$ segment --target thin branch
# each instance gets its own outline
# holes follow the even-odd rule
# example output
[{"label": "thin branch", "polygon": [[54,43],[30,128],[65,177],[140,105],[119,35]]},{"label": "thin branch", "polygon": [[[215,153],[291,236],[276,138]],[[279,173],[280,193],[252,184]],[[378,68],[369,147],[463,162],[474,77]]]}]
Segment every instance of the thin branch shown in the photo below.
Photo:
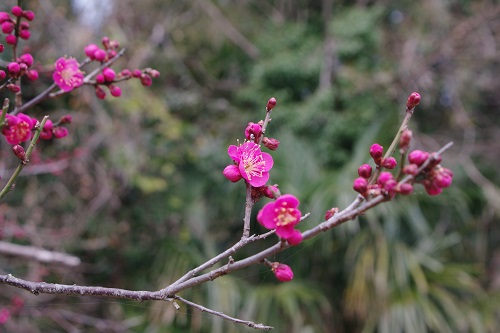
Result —
[{"label": "thin branch", "polygon": [[18,256],[23,257],[41,262],[48,263],[54,263],[61,264],[72,267],[77,266],[81,263],[79,258],[65,253],[52,251],[47,250],[42,248],[31,246],[27,246],[15,244],[3,241],[0,241],[0,253],[1,253],[13,256]]},{"label": "thin branch", "polygon": [[221,317],[234,323],[243,324],[249,327],[261,330],[270,330],[274,329],[274,327],[261,324],[257,324],[251,321],[247,321],[232,317],[221,312],[213,310],[187,300],[177,295],[172,298],[202,311]]}]

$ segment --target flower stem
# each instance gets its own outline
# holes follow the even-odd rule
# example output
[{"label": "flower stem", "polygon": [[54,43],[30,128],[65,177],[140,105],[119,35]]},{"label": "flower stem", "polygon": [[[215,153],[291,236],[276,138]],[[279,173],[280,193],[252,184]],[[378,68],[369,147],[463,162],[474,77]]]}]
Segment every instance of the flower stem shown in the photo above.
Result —
[{"label": "flower stem", "polygon": [[250,233],[250,225],[251,213],[254,203],[251,195],[252,193],[252,187],[247,181],[246,184],[246,197],[245,210],[244,223],[242,239],[245,239],[249,237]]}]

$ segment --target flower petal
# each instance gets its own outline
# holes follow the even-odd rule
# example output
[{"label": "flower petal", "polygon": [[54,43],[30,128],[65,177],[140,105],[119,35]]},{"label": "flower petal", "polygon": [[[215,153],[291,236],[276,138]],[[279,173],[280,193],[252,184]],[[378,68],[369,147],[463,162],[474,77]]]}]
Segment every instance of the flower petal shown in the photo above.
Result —
[{"label": "flower petal", "polygon": [[265,171],[269,171],[273,166],[274,162],[272,156],[270,154],[263,152],[262,153],[262,157],[265,163]]},{"label": "flower petal", "polygon": [[238,163],[240,162],[241,154],[239,147],[238,147],[234,145],[230,145],[228,148],[228,154],[233,160],[234,161]]},{"label": "flower petal", "polygon": [[290,194],[286,194],[281,196],[276,200],[276,205],[279,206],[287,208],[296,208],[299,204],[299,200],[294,196]]},{"label": "flower petal", "polygon": [[265,205],[259,212],[257,216],[257,218],[258,222],[266,228],[269,229],[275,229],[276,227],[275,214],[276,216],[275,209],[275,202],[270,202]]}]

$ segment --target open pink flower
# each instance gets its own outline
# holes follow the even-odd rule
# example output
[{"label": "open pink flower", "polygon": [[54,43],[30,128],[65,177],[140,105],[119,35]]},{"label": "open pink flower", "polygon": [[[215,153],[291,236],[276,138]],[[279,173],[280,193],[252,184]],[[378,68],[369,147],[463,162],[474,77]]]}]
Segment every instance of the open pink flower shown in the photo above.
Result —
[{"label": "open pink flower", "polygon": [[83,72],[79,68],[79,64],[75,58],[70,58],[60,57],[55,63],[55,70],[53,74],[53,80],[63,91],[68,92],[82,85],[84,77]]},{"label": "open pink flower", "polygon": [[253,187],[259,187],[265,185],[269,179],[269,171],[272,167],[274,162],[270,154],[261,151],[259,145],[253,142],[247,142],[239,146],[231,145],[228,149],[228,154],[236,163],[242,177]]},{"label": "open pink flower", "polygon": [[283,239],[288,239],[292,237],[296,237],[297,235],[294,228],[300,221],[302,214],[297,208],[299,204],[299,201],[294,195],[286,194],[279,197],[276,201],[268,203],[259,211],[257,218],[258,222],[266,228],[269,229],[276,229],[276,234]]},{"label": "open pink flower", "polygon": [[2,130],[2,134],[6,137],[8,144],[16,145],[27,140],[31,139],[32,135],[32,130],[36,123],[36,119],[31,118],[23,113],[19,113],[18,115],[7,115],[6,118],[7,122],[6,126]]}]

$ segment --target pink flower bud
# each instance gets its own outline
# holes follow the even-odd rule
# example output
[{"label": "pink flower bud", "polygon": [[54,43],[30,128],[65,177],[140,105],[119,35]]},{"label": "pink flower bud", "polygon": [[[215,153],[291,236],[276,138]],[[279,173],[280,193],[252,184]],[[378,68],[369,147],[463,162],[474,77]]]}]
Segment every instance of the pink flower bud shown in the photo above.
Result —
[{"label": "pink flower bud", "polygon": [[100,48],[95,44],[89,44],[84,48],[84,52],[88,58],[89,57],[92,60],[96,59],[95,58],[95,52]]},{"label": "pink flower bud", "polygon": [[264,187],[264,191],[263,194],[268,198],[273,199],[277,197],[275,196],[280,194],[279,188],[278,190],[277,185],[271,186],[273,185],[269,185]]},{"label": "pink flower bud", "polygon": [[293,246],[295,246],[301,243],[303,239],[302,233],[298,230],[294,230],[292,234],[289,238],[286,239],[289,244]]},{"label": "pink flower bud", "polygon": [[0,71],[0,80],[1,80],[5,79],[6,75],[5,71],[1,70]]},{"label": "pink flower bud", "polygon": [[3,44],[0,43],[0,53],[3,53],[5,48]]},{"label": "pink flower bud", "polygon": [[29,21],[33,21],[35,17],[35,16],[34,12],[29,10],[25,10],[24,12],[23,10],[22,16]]},{"label": "pink flower bud", "polygon": [[44,125],[43,130],[44,131],[52,131],[53,127],[53,122],[49,119],[48,118]]},{"label": "pink flower bud", "polygon": [[131,73],[129,69],[123,69],[120,73],[121,76],[126,77],[130,77],[131,75]]},{"label": "pink flower bud", "polygon": [[393,175],[389,172],[381,172],[380,176],[379,174],[378,182],[382,187],[389,181],[394,179]]},{"label": "pink flower bud", "polygon": [[272,266],[272,270],[278,280],[282,282],[287,282],[292,280],[294,276],[293,272],[289,266],[285,264],[281,264],[277,262],[274,262]]},{"label": "pink flower bud", "polygon": [[111,82],[115,79],[116,75],[115,71],[113,69],[109,68],[104,68],[102,72],[102,73],[104,77],[107,82]]},{"label": "pink flower bud", "polygon": [[450,186],[452,182],[453,174],[451,170],[444,168],[440,168],[434,176],[434,184],[439,187],[442,188],[446,188]]},{"label": "pink flower bud", "polygon": [[21,161],[26,162],[26,154],[24,148],[20,145],[14,145],[12,148],[13,151],[15,156],[19,158]]},{"label": "pink flower bud", "polygon": [[273,138],[264,137],[263,142],[264,146],[265,146],[269,149],[273,151],[277,149],[279,145],[279,141],[277,139]]},{"label": "pink flower bud", "polygon": [[7,65],[7,68],[10,76],[14,76],[20,72],[20,65],[16,62],[12,62]]},{"label": "pink flower bud", "polygon": [[412,138],[412,131],[407,129],[406,129],[402,132],[400,140],[399,145],[401,149],[406,150],[408,149]]},{"label": "pink flower bud", "polygon": [[407,102],[407,106],[408,110],[410,110],[417,106],[419,103],[421,99],[421,96],[416,92],[414,92],[409,95]]},{"label": "pink flower bud", "polygon": [[154,78],[158,78],[160,76],[160,72],[158,70],[152,69],[149,72],[149,74]]},{"label": "pink flower bud", "polygon": [[34,60],[33,56],[29,53],[25,53],[19,57],[18,62],[24,63],[25,64],[29,67],[31,67],[34,61]]},{"label": "pink flower bud", "polygon": [[6,43],[10,45],[16,45],[17,43],[17,37],[14,35],[9,35],[5,37]]},{"label": "pink flower bud", "polygon": [[30,28],[30,24],[28,22],[24,22],[24,21],[20,23],[20,29],[23,30],[28,30]]},{"label": "pink flower bud", "polygon": [[438,195],[442,192],[442,188],[439,187],[435,184],[431,182],[425,182],[424,185],[425,190],[429,195],[434,196]]},{"label": "pink flower bud", "polygon": [[142,74],[142,71],[138,69],[136,69],[132,71],[132,77],[136,78],[140,78]]},{"label": "pink flower bud", "polygon": [[146,74],[142,74],[140,80],[142,85],[148,87],[152,85],[152,80],[151,76],[150,76]]},{"label": "pink flower bud", "polygon": [[39,75],[37,71],[35,70],[30,70],[26,72],[26,76],[27,76],[29,80],[33,81],[38,79],[39,77]]},{"label": "pink flower bud", "polygon": [[362,164],[358,169],[358,175],[363,178],[367,179],[370,178],[370,177],[372,173],[372,167],[368,164]]},{"label": "pink flower bud", "polygon": [[72,123],[72,116],[68,114],[67,115],[63,115],[59,120],[58,123],[61,124],[67,124]]},{"label": "pink flower bud", "polygon": [[105,83],[105,79],[103,75],[101,74],[97,74],[95,80],[96,78],[96,83],[100,84],[104,84]]},{"label": "pink flower bud", "polygon": [[397,186],[397,181],[394,179],[389,179],[384,183],[383,187],[386,191],[390,193],[394,191]]},{"label": "pink flower bud", "polygon": [[60,126],[53,128],[53,133],[54,137],[59,138],[57,139],[66,137],[69,133],[67,129],[64,127]]},{"label": "pink flower bud", "polygon": [[328,220],[332,217],[339,212],[339,208],[335,207],[333,208],[329,209],[331,210],[326,211],[325,216],[325,221]]},{"label": "pink flower bud", "polygon": [[383,148],[380,144],[376,143],[375,143],[373,144],[372,144],[369,151],[371,156],[377,165],[379,165],[382,157],[383,155]]},{"label": "pink flower bud", "polygon": [[106,50],[108,48],[110,40],[109,37],[105,36],[102,39],[102,43]]},{"label": "pink flower bud", "polygon": [[395,168],[397,164],[397,162],[395,158],[393,157],[389,157],[381,160],[381,166],[387,169],[389,169],[391,170]]},{"label": "pink flower bud", "polygon": [[242,177],[238,167],[236,165],[232,164],[230,165],[228,165],[223,171],[223,175],[229,180],[234,183],[240,180]]},{"label": "pink flower bud", "polygon": [[409,164],[405,166],[404,167],[402,171],[404,174],[411,175],[416,175],[418,171],[418,166],[415,164]]},{"label": "pink flower bud", "polygon": [[20,86],[13,84],[8,84],[7,87],[10,91],[14,93],[18,93],[21,89]]},{"label": "pink flower bud", "polygon": [[413,164],[417,164],[415,165],[420,166],[428,159],[429,154],[426,152],[419,150],[415,150],[408,154],[408,161]]},{"label": "pink flower bud", "polygon": [[5,21],[9,21],[11,20],[10,15],[6,12],[0,12],[0,24],[4,23]]},{"label": "pink flower bud", "polygon": [[95,92],[96,96],[100,99],[104,99],[106,95],[106,93],[100,86],[96,86],[95,88]]},{"label": "pink flower bud", "polygon": [[266,110],[269,112],[270,111],[276,106],[277,102],[275,98],[273,97],[269,99],[267,103]]},{"label": "pink flower bud", "polygon": [[21,7],[19,6],[13,6],[11,10],[11,12],[14,16],[18,17],[22,16],[23,11]]},{"label": "pink flower bud", "polygon": [[31,34],[29,30],[20,30],[19,32],[19,36],[21,39],[28,40],[30,38]]},{"label": "pink flower bud", "polygon": [[121,88],[117,86],[113,85],[109,85],[109,88],[110,92],[113,97],[120,97],[122,93]]},{"label": "pink flower bud", "polygon": [[93,54],[94,59],[101,62],[105,60],[107,55],[106,53],[107,52],[103,50],[98,48],[99,49],[95,50],[94,55]]},{"label": "pink flower bud", "polygon": [[254,142],[258,142],[262,134],[262,126],[258,124],[251,122],[249,122],[245,130],[245,138],[248,140],[253,140]]},{"label": "pink flower bud", "polygon": [[367,187],[368,184],[366,179],[362,177],[358,177],[360,178],[356,178],[353,183],[353,189],[357,192],[363,195],[366,193]]},{"label": "pink flower bud", "polygon": [[6,21],[1,24],[1,29],[4,34],[11,34],[14,29],[14,25],[13,23],[9,21]]},{"label": "pink flower bud", "polygon": [[114,58],[117,54],[118,53],[114,50],[108,50],[108,54],[107,52],[108,58]]},{"label": "pink flower bud", "polygon": [[402,183],[404,184],[400,184],[398,189],[396,190],[403,195],[408,195],[412,193],[413,191],[413,186],[411,184],[407,183]]}]

